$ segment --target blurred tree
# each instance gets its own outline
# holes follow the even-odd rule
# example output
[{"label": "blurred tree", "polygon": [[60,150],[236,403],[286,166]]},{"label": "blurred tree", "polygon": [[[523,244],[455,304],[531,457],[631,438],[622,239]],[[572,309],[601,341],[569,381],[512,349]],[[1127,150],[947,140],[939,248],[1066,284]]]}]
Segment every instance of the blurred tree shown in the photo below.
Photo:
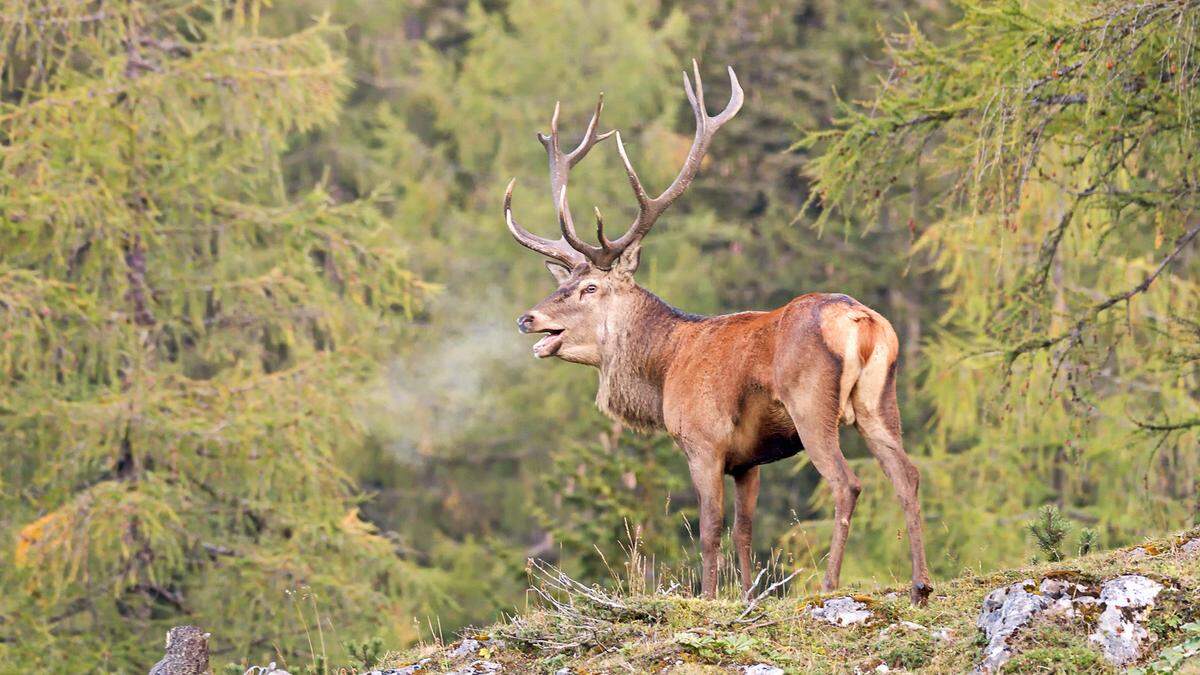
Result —
[{"label": "blurred tree", "polygon": [[279,158],[288,138],[332,123],[349,84],[326,21],[273,37],[260,32],[261,2],[20,2],[0,4],[3,75],[0,93],[0,370],[0,640],[0,663],[41,671],[134,671],[152,663],[167,625],[187,622],[214,630],[215,652],[307,662],[322,654],[328,629],[407,640],[431,578],[393,553],[395,544],[358,516],[359,498],[339,459],[363,445],[358,408],[382,358],[425,295],[425,286],[402,265],[405,246],[381,213],[376,196],[344,202],[321,185],[286,195]]},{"label": "blurred tree", "polygon": [[906,185],[922,185],[929,221],[919,224],[916,247],[933,256],[948,293],[949,308],[928,347],[924,394],[933,406],[934,453],[927,472],[926,512],[947,524],[934,530],[931,545],[964,566],[1023,559],[1028,545],[1019,525],[1040,503],[1055,502],[1071,518],[1097,524],[1102,544],[1116,545],[1200,519],[1200,324],[1197,160],[1200,2],[1025,2],[1010,0],[1000,3],[962,2],[964,17],[945,40],[933,41],[914,28],[890,40],[890,75],[872,102],[844,107],[833,129],[810,135],[806,142],[820,151],[810,170],[818,183],[812,199],[823,217],[870,218],[888,204],[903,204],[910,193]]}]

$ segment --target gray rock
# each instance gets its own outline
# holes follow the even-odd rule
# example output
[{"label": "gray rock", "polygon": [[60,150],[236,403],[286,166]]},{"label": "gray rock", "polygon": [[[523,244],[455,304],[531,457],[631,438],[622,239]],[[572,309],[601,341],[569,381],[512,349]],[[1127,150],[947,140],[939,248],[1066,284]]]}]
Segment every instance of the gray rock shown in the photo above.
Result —
[{"label": "gray rock", "polygon": [[865,622],[872,615],[865,604],[847,596],[826,600],[821,606],[812,608],[810,612],[811,616],[835,625],[844,626]]},{"label": "gray rock", "polygon": [[1200,537],[1197,537],[1183,544],[1180,550],[1185,557],[1196,557],[1200,556]]},{"label": "gray rock", "polygon": [[288,671],[277,667],[276,662],[270,662],[266,667],[256,666],[252,666],[245,671],[243,675],[291,675]]},{"label": "gray rock", "polygon": [[927,630],[925,626],[911,621],[903,620],[898,622],[891,624],[883,628],[880,632],[880,637],[885,637],[896,631],[901,631],[910,632]]},{"label": "gray rock", "polygon": [[1089,640],[1099,645],[1107,659],[1115,665],[1122,666],[1137,660],[1141,656],[1143,645],[1149,640],[1149,633],[1140,623],[1146,616],[1162,589],[1162,585],[1146,577],[1138,575],[1125,575],[1103,583],[1099,600],[1104,606],[1094,632],[1089,635]]},{"label": "gray rock", "polygon": [[1066,580],[1046,578],[1033,593],[1034,582],[1030,580],[997,589],[986,596],[977,624],[988,639],[982,662],[976,667],[976,672],[996,672],[1012,655],[1007,643],[1013,634],[1039,614],[1068,618],[1079,618],[1083,606],[1098,606],[1103,610],[1089,639],[1100,647],[1108,661],[1120,667],[1138,660],[1150,635],[1142,624],[1164,586],[1146,577],[1138,575],[1125,575],[1105,582],[1101,587],[1099,597],[1090,596],[1088,587]]},{"label": "gray rock", "polygon": [[781,668],[770,664],[760,663],[744,667],[742,671],[743,675],[784,675],[785,671]]},{"label": "gray rock", "polygon": [[476,660],[469,664],[466,668],[450,672],[446,675],[484,675],[501,672],[503,669],[499,663],[483,660]]},{"label": "gray rock", "polygon": [[1035,586],[1031,579],[994,590],[985,597],[977,624],[989,641],[984,650],[984,660],[975,668],[976,672],[988,673],[997,671],[1012,655],[1007,643],[1008,639],[1021,627],[1028,623],[1030,619],[1050,605],[1052,599],[1032,593],[1025,589]]},{"label": "gray rock", "polygon": [[473,639],[468,638],[463,640],[447,654],[452,658],[462,658],[470,656],[476,653],[482,646],[480,642]]},{"label": "gray rock", "polygon": [[1044,578],[1038,588],[1040,593],[1057,599],[1066,596],[1075,597],[1087,591],[1086,587],[1082,585],[1068,580],[1055,578]]},{"label": "gray rock", "polygon": [[1127,555],[1130,560],[1139,560],[1144,559],[1150,556],[1149,552],[1143,547],[1139,546],[1129,551]]}]

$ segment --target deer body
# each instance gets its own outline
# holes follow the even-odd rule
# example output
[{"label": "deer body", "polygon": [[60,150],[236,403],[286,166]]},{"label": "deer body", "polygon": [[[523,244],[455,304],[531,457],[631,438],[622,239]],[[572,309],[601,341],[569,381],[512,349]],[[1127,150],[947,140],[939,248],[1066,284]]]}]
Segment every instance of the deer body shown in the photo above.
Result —
[{"label": "deer body", "polygon": [[607,415],[640,430],[664,429],[685,453],[699,503],[704,595],[715,595],[724,506],[724,476],[733,476],[736,490],[733,537],[744,593],[750,586],[752,522],[759,492],[759,466],[804,452],[834,492],[834,531],[823,589],[837,588],[851,516],[862,485],[841,453],[837,437],[840,424],[854,424],[892,483],[905,514],[913,573],[912,600],[922,604],[931,590],[924,550],[918,491],[919,473],[903,449],[895,386],[898,341],[890,324],[879,314],[846,295],[816,293],[800,296],[778,310],[703,317],[680,312],[637,284],[633,279],[640,257],[640,241],[658,217],[693,179],[714,132],[740,109],[743,94],[731,69],[731,103],[716,118],[706,115],[698,72],[694,91],[685,74],[685,89],[696,113],[697,134],[680,175],[659,197],[647,196],[617,136],[617,145],[639,205],[639,215],[627,233],[614,242],[607,239],[597,210],[598,247],[580,241],[567,202],[566,184],[569,169],[608,134],[597,134],[600,103],[578,148],[564,155],[558,147],[557,107],[549,136],[539,136],[550,158],[551,184],[563,237],[553,242],[533,235],[516,223],[511,214],[512,182],[505,196],[505,218],[511,233],[524,245],[552,259],[546,265],[559,283],[558,289],[517,320],[522,332],[547,334],[533,346],[533,354],[593,366],[599,370],[598,407]]}]

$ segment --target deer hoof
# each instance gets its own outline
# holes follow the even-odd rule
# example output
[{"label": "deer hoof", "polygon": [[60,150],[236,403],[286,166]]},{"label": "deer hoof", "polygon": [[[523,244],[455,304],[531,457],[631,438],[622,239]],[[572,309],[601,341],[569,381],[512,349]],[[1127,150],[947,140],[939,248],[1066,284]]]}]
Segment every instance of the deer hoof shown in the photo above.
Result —
[{"label": "deer hoof", "polygon": [[911,601],[914,606],[922,607],[926,605],[929,597],[934,588],[928,583],[924,582],[914,582],[911,591]]}]

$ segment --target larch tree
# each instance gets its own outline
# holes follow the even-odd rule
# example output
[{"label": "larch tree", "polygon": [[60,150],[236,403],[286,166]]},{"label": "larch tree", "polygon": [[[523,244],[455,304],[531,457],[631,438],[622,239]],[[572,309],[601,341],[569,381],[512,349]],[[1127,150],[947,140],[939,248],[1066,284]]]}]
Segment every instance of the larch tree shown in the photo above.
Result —
[{"label": "larch tree", "polygon": [[931,256],[947,292],[948,310],[927,345],[923,390],[933,408],[931,456],[924,467],[926,513],[955,527],[931,527],[931,550],[943,551],[943,570],[1017,560],[1032,550],[1020,526],[1040,504],[1055,502],[1073,519],[1096,525],[1106,546],[1200,520],[1200,254],[1200,162],[1196,155],[1200,102],[1200,1],[960,2],[963,17],[944,40],[932,41],[915,29],[890,39],[890,70],[875,99],[844,106],[834,128],[805,139],[820,152],[810,167],[823,220],[870,217],[886,204],[910,216],[918,250]]},{"label": "larch tree", "polygon": [[340,465],[343,454],[362,445],[360,405],[397,333],[420,303],[427,288],[404,268],[403,246],[372,198],[343,202],[319,185],[295,193],[286,189],[279,160],[290,136],[332,124],[349,85],[334,33],[323,20],[295,33],[271,36],[259,30],[262,2],[11,0],[0,4],[0,165],[0,588],[0,662],[41,670],[132,670],[153,663],[168,625],[193,622],[215,632],[215,652],[255,658],[275,654],[305,663],[338,653],[336,639],[374,634],[399,640],[411,635],[414,607],[400,598],[419,593],[424,578],[394,554],[392,541],[357,516],[360,499]]}]

